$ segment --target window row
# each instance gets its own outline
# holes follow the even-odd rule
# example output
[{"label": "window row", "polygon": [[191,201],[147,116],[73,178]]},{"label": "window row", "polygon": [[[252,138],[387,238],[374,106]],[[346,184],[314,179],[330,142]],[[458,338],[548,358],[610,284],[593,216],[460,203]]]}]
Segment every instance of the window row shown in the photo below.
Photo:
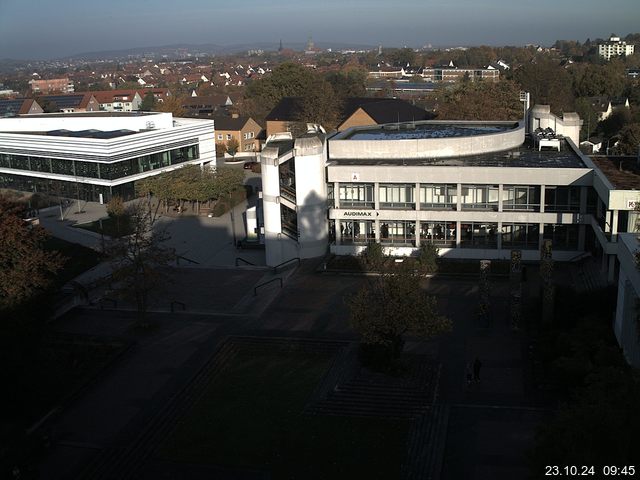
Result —
[{"label": "window row", "polygon": [[106,203],[114,196],[119,196],[126,201],[131,200],[135,198],[135,182],[130,182],[115,186],[104,186],[78,182],[9,174],[0,173],[0,188],[4,188],[29,192],[47,195],[52,204],[57,204],[62,198],[85,201],[98,202],[101,200]]},{"label": "window row", "polygon": [[[462,222],[460,226],[460,248],[473,248],[494,249],[498,248],[498,237],[500,237],[502,249],[510,249],[538,250],[540,240],[540,224],[511,224],[503,223],[499,229],[497,223],[475,222]],[[417,234],[422,242],[431,242],[440,247],[453,248],[457,247],[458,227],[456,222],[439,221],[419,222],[416,229],[416,221],[386,221],[379,224],[379,239],[381,243],[398,246],[415,246]],[[366,244],[376,241],[376,229],[375,222],[371,220],[338,220],[336,223],[340,232],[339,243],[344,245],[355,244]],[[552,240],[555,249],[574,250],[578,248],[578,237],[579,225],[561,225],[545,224],[542,238]]]},{"label": "window row", "polygon": [[[458,189],[456,184],[419,184],[417,200],[415,196],[416,184],[380,184],[378,188],[378,200],[381,209],[414,209],[417,201],[421,209],[456,210],[458,202]],[[502,208],[506,211],[540,211],[540,186],[528,186],[504,185],[502,189]],[[498,185],[469,185],[463,184],[460,190],[461,209],[498,210],[500,195]],[[545,212],[558,212],[563,211],[576,212],[580,211],[580,186],[545,187]],[[350,184],[340,183],[339,188],[339,208],[375,208],[374,185],[364,183]]]},{"label": "window row", "polygon": [[41,157],[0,154],[0,168],[7,168],[65,175],[71,176],[112,180],[181,163],[199,158],[199,152],[198,145],[188,146],[159,153],[147,155],[112,163],[105,163],[70,160]]}]

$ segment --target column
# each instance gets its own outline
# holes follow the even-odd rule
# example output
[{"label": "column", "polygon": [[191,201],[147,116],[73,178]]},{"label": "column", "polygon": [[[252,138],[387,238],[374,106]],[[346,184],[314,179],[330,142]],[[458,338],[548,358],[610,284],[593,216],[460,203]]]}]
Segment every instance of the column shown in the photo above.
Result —
[{"label": "column", "polygon": [[503,212],[503,184],[499,184],[498,187],[498,197],[499,195],[498,202],[498,212]]},{"label": "column", "polygon": [[542,251],[544,234],[544,223],[539,223],[539,240],[538,251],[540,252]]},{"label": "column", "polygon": [[415,209],[416,211],[420,211],[420,183],[415,183],[414,199],[415,205]]},{"label": "column", "polygon": [[340,192],[340,183],[335,181],[334,186],[334,191],[333,208],[340,208],[339,202]]},{"label": "column", "polygon": [[374,194],[374,208],[377,212],[380,208],[379,195],[379,183],[375,182],[373,186]]},{"label": "column", "polygon": [[582,186],[584,187],[580,187],[580,209],[579,213],[583,215],[587,213],[587,207],[588,191],[588,187]]},{"label": "column", "polygon": [[545,212],[546,194],[546,185],[540,185],[540,213],[544,213]]},{"label": "column", "polygon": [[616,255],[608,255],[609,259],[608,265],[607,280],[609,284],[612,284],[614,281],[615,267]]},{"label": "column", "polygon": [[617,239],[618,227],[618,210],[614,210],[612,211],[611,220],[611,225],[612,241],[616,241]]},{"label": "column", "polygon": [[[462,222],[458,221],[456,223],[456,248],[460,248],[461,238],[461,223]],[[458,205],[460,201],[458,196]]]},{"label": "column", "polygon": [[[456,209],[457,211],[461,211],[461,206],[462,188],[462,184],[458,183],[457,186],[457,193],[456,198],[457,196],[457,202]],[[457,243],[459,246],[459,235],[458,237]],[[458,225],[457,231],[459,232],[459,222]]]}]

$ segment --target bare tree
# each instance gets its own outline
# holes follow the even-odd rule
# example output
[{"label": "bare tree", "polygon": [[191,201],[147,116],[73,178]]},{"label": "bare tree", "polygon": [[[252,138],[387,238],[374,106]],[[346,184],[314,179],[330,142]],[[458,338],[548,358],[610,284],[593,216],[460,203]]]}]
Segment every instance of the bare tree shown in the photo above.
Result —
[{"label": "bare tree", "polygon": [[168,281],[166,267],[175,257],[175,252],[162,243],[169,237],[165,231],[155,228],[151,211],[144,202],[136,202],[129,206],[127,213],[130,219],[131,234],[114,240],[109,249],[113,267],[113,278],[116,294],[121,298],[134,301],[138,313],[139,323],[142,327],[148,325],[146,314],[151,296],[160,293]]}]

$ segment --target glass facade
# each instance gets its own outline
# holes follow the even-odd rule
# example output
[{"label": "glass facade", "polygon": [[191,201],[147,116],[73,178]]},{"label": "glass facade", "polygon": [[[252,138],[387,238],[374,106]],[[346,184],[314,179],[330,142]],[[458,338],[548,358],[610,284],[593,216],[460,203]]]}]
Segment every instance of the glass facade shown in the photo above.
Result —
[{"label": "glass facade", "polygon": [[561,225],[545,224],[544,228],[543,237],[546,240],[551,240],[553,250],[578,250],[578,243],[579,225]]},{"label": "glass facade", "polygon": [[555,187],[545,187],[545,212],[579,212],[580,208],[580,193],[581,187],[565,186],[559,186]]},{"label": "glass facade", "polygon": [[298,240],[297,214],[295,211],[281,204],[281,220],[282,232],[294,240]]},{"label": "glass facade", "polygon": [[497,211],[499,202],[499,191],[498,186],[492,185],[462,185],[461,202],[461,206],[463,210],[477,209],[482,210],[492,210]]},{"label": "glass facade", "polygon": [[471,223],[461,223],[461,248],[474,248],[493,249],[497,248],[497,223],[484,223],[475,222]]},{"label": "glass facade", "polygon": [[457,207],[457,185],[453,184],[427,185],[422,184],[420,187],[419,199],[421,209],[440,209],[455,210]]},{"label": "glass facade", "polygon": [[410,221],[390,221],[388,222],[384,222],[380,224],[380,239],[381,243],[384,243],[403,246],[411,246],[415,245],[415,223]]},{"label": "glass facade", "polygon": [[415,184],[384,184],[379,186],[379,198],[380,208],[403,209],[411,209],[415,208],[414,199]]},{"label": "glass facade", "polygon": [[296,201],[295,167],[295,161],[292,159],[279,165],[279,177],[281,193],[282,196],[295,203]]},{"label": "glass facade", "polygon": [[59,174],[87,178],[93,178],[107,180],[113,180],[181,163],[199,158],[199,145],[192,145],[154,154],[146,155],[116,162],[93,162],[76,160],[56,159],[45,157],[40,157],[0,154],[0,167],[38,172]]},{"label": "glass facade", "polygon": [[375,241],[374,221],[354,220],[341,220],[340,224],[341,240],[342,244],[364,244]]},{"label": "glass facade", "polygon": [[79,199],[85,201],[99,202],[101,193],[104,202],[108,202],[114,194],[120,196],[125,200],[129,200],[134,198],[134,182],[130,182],[120,185],[111,187],[70,181],[65,181],[34,177],[22,175],[0,173],[0,188],[4,188],[28,192],[45,194],[55,198],[60,198]]},{"label": "glass facade", "polygon": [[532,249],[537,250],[539,247],[539,224],[510,224],[502,223],[501,233],[502,249]]},{"label": "glass facade", "polygon": [[515,210],[520,211],[540,211],[540,186],[525,186],[503,185],[503,211],[511,211]]},{"label": "glass facade", "polygon": [[434,222],[420,222],[420,237],[421,241],[432,242],[434,245],[454,248],[456,245],[456,222],[436,221]]},{"label": "glass facade", "polygon": [[372,184],[360,183],[362,184],[340,184],[339,189],[339,196],[340,208],[358,207],[359,208],[374,208],[374,185]]}]

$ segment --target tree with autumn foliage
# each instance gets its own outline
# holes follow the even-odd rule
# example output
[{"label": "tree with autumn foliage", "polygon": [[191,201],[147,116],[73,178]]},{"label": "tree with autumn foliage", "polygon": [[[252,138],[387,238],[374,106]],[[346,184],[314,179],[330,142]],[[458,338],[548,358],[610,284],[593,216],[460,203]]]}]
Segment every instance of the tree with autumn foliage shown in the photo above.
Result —
[{"label": "tree with autumn foliage", "polygon": [[361,357],[365,363],[373,367],[385,369],[390,367],[401,355],[404,345],[404,335],[412,335],[426,340],[451,329],[451,322],[445,317],[439,314],[435,297],[428,295],[421,286],[423,276],[409,265],[401,264],[400,267],[388,268],[379,276],[372,278],[354,295],[347,300],[350,311],[351,326],[362,336]]},{"label": "tree with autumn foliage", "polygon": [[42,292],[50,285],[56,273],[62,268],[64,261],[59,253],[44,251],[43,245],[48,236],[43,228],[25,221],[25,208],[0,195],[0,310],[15,307]]},{"label": "tree with autumn foliage", "polygon": [[514,82],[507,80],[502,80],[498,82],[481,81],[471,82],[463,82],[445,92],[444,99],[438,111],[438,119],[451,120],[519,120],[523,118],[523,106],[519,99],[520,87]]},{"label": "tree with autumn foliage", "polygon": [[182,117],[185,115],[186,111],[183,105],[183,98],[175,96],[171,96],[162,101],[163,102],[158,102],[153,106],[153,110],[159,112],[172,113],[173,117]]}]

